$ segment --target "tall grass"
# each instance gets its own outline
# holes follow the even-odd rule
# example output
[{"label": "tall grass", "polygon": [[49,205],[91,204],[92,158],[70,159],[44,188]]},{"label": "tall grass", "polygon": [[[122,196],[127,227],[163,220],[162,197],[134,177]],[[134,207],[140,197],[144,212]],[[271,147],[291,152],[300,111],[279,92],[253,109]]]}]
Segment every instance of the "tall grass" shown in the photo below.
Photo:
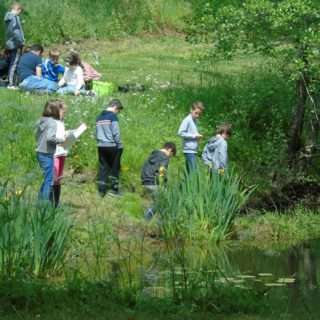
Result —
[{"label": "tall grass", "polygon": [[[134,34],[145,32],[156,32],[168,29],[178,31],[184,30],[185,22],[185,17],[191,14],[190,6],[188,1],[182,0],[145,0],[136,0],[132,1],[124,0],[117,1],[113,0],[105,0],[101,1],[91,0],[57,0],[53,3],[46,0],[38,0],[36,1],[26,0],[22,1],[26,10],[22,17],[26,34],[27,42],[41,42],[46,44],[68,40],[79,40],[87,38],[95,38],[102,39],[121,36],[121,35]],[[2,17],[12,1],[7,0],[0,3],[0,14]],[[1,32],[1,38],[3,41],[3,32]]]},{"label": "tall grass", "polygon": [[194,172],[187,176],[173,181],[168,186],[161,189],[156,198],[156,209],[160,214],[162,234],[165,238],[196,239],[201,238],[219,240],[226,238],[231,228],[234,219],[248,199],[250,192],[241,186],[240,179],[235,173],[231,172],[225,176],[221,176],[214,174],[212,176],[207,173],[204,168],[200,168],[199,171]]},{"label": "tall grass", "polygon": [[46,204],[36,204],[25,196],[24,191],[18,190],[8,183],[0,184],[0,272],[3,277],[27,277],[51,275],[61,271],[66,257],[68,237],[73,222],[64,214],[67,214],[62,210],[57,210]]}]

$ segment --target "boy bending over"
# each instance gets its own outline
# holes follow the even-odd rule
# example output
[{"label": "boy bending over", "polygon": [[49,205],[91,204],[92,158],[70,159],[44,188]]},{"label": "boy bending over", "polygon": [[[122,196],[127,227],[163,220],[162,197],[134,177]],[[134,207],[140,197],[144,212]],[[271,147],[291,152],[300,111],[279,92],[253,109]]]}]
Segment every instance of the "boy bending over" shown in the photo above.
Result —
[{"label": "boy bending over", "polygon": [[221,175],[223,175],[226,168],[228,164],[228,151],[227,140],[231,137],[232,133],[231,126],[230,124],[222,124],[217,129],[216,135],[209,140],[205,147],[202,155],[202,159],[204,163],[208,166],[211,172],[217,172]]},{"label": "boy bending over", "polygon": [[[141,180],[145,190],[154,197],[155,193],[158,189],[161,182],[166,183],[167,179],[166,175],[169,163],[170,158],[176,155],[176,145],[171,142],[166,142],[160,150],[156,150],[151,153],[149,157],[144,164],[142,169],[141,176]],[[145,218],[149,220],[154,214],[154,208],[148,208],[145,212]]]}]

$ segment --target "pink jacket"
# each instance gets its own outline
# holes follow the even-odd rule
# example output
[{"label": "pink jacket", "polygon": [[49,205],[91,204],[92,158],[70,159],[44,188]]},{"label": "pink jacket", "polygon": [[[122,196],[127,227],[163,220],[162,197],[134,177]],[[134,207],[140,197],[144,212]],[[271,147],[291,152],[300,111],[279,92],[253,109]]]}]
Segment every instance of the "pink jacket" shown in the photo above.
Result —
[{"label": "pink jacket", "polygon": [[89,64],[85,62],[82,62],[82,65],[84,73],[84,79],[85,81],[96,80],[100,80],[100,79],[102,75],[98,72]]}]

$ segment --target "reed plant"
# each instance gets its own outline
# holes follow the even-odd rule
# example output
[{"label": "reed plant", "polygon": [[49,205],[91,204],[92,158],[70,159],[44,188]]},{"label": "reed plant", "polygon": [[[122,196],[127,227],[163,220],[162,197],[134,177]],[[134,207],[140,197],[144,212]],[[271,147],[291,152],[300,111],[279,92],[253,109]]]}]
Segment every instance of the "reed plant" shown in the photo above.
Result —
[{"label": "reed plant", "polygon": [[251,192],[242,186],[240,178],[232,171],[223,176],[214,173],[209,175],[204,168],[200,167],[198,171],[193,172],[187,175],[185,174],[180,175],[180,179],[176,179],[167,185],[161,188],[156,198],[156,209],[160,216],[161,221],[160,225],[162,233],[165,238],[197,239],[202,238],[216,240],[221,240],[226,238],[231,229],[234,219],[248,199]]},{"label": "reed plant", "polygon": [[65,211],[61,209],[55,209],[48,203],[37,203],[28,197],[25,190],[20,190],[7,182],[0,184],[0,272],[3,277],[41,277],[47,275],[53,275],[62,270],[67,252],[67,246],[69,234],[72,226],[72,220],[67,216]]}]

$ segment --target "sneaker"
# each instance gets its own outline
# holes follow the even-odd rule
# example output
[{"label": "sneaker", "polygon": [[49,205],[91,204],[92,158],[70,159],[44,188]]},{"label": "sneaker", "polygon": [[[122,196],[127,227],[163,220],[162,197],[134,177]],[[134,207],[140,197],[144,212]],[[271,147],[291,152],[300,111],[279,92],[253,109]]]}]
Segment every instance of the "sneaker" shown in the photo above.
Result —
[{"label": "sneaker", "polygon": [[12,85],[8,85],[7,88],[7,89],[12,90],[17,90],[20,89],[16,86]]},{"label": "sneaker", "polygon": [[118,191],[114,191],[112,190],[107,192],[107,196],[114,197],[114,198],[118,198],[122,196],[122,194]]},{"label": "sneaker", "polygon": [[154,216],[154,212],[153,208],[149,208],[145,210],[144,214],[144,218],[146,221],[150,221],[153,217]]}]

